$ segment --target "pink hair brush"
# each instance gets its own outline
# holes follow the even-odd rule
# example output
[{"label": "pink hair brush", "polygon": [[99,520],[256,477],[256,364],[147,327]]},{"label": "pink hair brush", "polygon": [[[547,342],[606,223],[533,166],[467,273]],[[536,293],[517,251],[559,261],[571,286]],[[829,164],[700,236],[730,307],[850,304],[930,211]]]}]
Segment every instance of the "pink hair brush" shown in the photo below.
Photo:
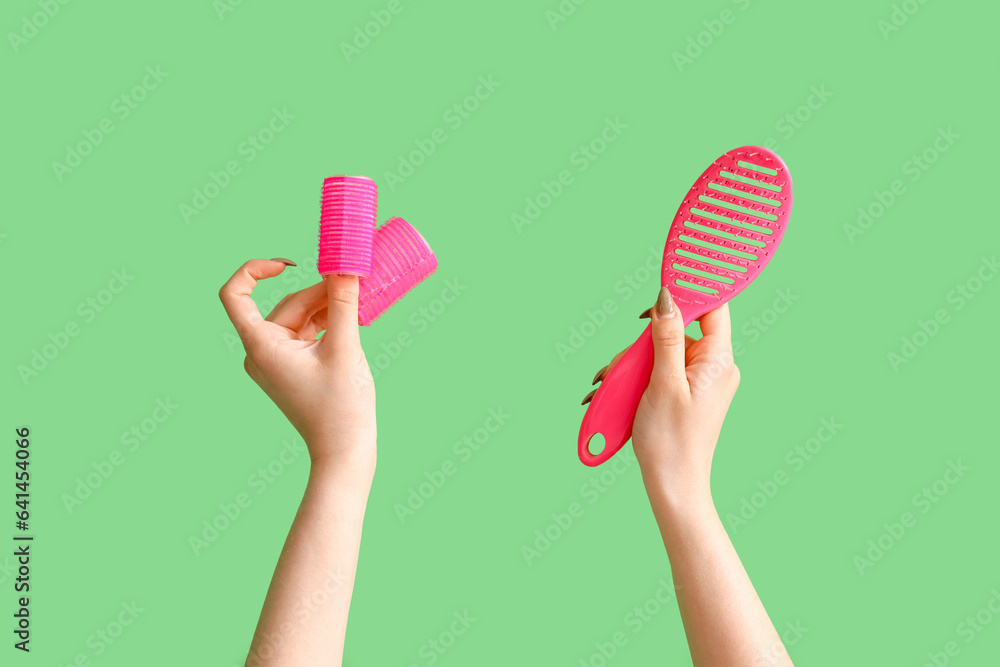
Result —
[{"label": "pink hair brush", "polygon": [[[713,162],[694,183],[678,209],[669,230],[663,258],[661,285],[667,287],[683,314],[685,326],[729,300],[748,286],[768,263],[784,235],[793,202],[791,178],[786,165],[776,153],[758,146],[746,146],[729,151]],[[632,426],[639,402],[649,382],[653,364],[651,329],[649,324],[638,339],[610,370],[591,400],[581,426],[578,442],[579,459],[588,466],[599,466],[620,450],[632,435]],[[598,454],[590,453],[589,442],[598,432],[605,438],[605,448]]]}]

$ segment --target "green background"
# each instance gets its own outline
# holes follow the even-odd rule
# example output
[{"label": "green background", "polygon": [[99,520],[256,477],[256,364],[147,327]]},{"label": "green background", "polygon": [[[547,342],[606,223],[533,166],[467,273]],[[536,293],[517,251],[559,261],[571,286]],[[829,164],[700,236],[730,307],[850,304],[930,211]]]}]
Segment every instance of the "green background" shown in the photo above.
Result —
[{"label": "green background", "polygon": [[[1000,579],[996,566],[996,332],[1000,281],[987,282],[959,308],[955,288],[968,283],[1000,246],[994,206],[997,90],[996,4],[925,2],[894,32],[879,28],[895,11],[890,2],[585,3],[552,27],[557,2],[402,2],[400,13],[349,60],[341,48],[388,3],[268,3],[250,0],[221,13],[209,0],[153,5],[120,1],[71,2],[1,57],[5,92],[0,260],[4,281],[4,429],[32,428],[33,650],[29,657],[3,646],[4,663],[68,664],[82,653],[96,665],[242,664],[278,553],[303,490],[308,463],[301,454],[262,489],[249,479],[298,436],[247,375],[216,291],[250,257],[286,256],[300,263],[255,292],[264,311],[282,294],[314,282],[319,191],[324,176],[367,173],[380,183],[380,220],[400,214],[420,229],[436,250],[440,270],[362,334],[370,361],[404,331],[413,342],[377,371],[380,457],[367,515],[346,651],[346,664],[429,665],[423,646],[466,610],[477,620],[435,665],[602,664],[594,646],[622,630],[629,639],[607,665],[689,664],[677,606],[667,603],[636,633],[625,616],[651,598],[670,571],[637,470],[586,469],[576,458],[575,441],[591,377],[644,328],[636,316],[656,299],[656,280],[642,266],[656,263],[674,210],[691,182],[720,152],[750,143],[775,145],[795,177],[795,211],[780,253],[756,283],[731,304],[742,381],[714,457],[713,490],[720,513],[734,515],[780,470],[789,477],[744,525],[727,520],[733,540],[777,628],[808,628],[787,647],[801,665],[923,664],[951,640],[961,649],[950,664],[992,665],[1000,645],[1000,620],[962,636],[956,626],[985,607]],[[449,459],[458,471],[403,523],[393,508]],[[253,502],[197,556],[188,541],[242,492]],[[574,180],[531,224],[518,230],[511,219],[566,168]],[[530,565],[521,551],[575,501],[585,512]],[[115,128],[61,181],[52,165],[106,118]],[[880,559],[860,572],[856,560],[907,510],[917,519]],[[232,159],[242,170],[188,222],[180,210]],[[71,512],[64,498],[117,449],[125,461]],[[122,434],[152,416],[159,398],[179,406],[134,452],[121,444]],[[467,462],[452,450],[501,407],[510,417]],[[844,230],[898,178],[906,189],[860,236]],[[948,319],[912,358],[894,368],[889,358],[940,309]],[[388,175],[438,127],[447,139],[394,188]],[[912,499],[942,477],[952,460],[970,469],[924,514]],[[627,128],[582,172],[572,156],[599,135],[609,117]],[[93,636],[133,600],[144,611],[100,655]],[[269,124],[275,107],[295,116],[251,161],[238,147]],[[168,74],[124,119],[112,104],[142,82],[148,65]],[[36,376],[18,371],[72,322],[80,329]],[[499,84],[457,128],[444,114],[475,92],[482,76]],[[958,138],[914,181],[906,165],[949,129]],[[571,355],[557,352],[608,299],[615,310]],[[843,427],[801,467],[788,455],[816,436],[825,418]],[[21,33],[40,5],[18,0],[0,11],[5,32]],[[86,306],[122,268],[134,279],[91,317]],[[3,610],[14,610],[10,557],[0,572]],[[682,67],[675,60],[699,35],[705,47]],[[580,490],[602,476],[613,483],[595,497]],[[451,304],[439,300],[451,281],[462,289]],[[794,300],[784,313],[772,309],[782,291]],[[0,498],[11,511],[14,488],[8,481]]]}]

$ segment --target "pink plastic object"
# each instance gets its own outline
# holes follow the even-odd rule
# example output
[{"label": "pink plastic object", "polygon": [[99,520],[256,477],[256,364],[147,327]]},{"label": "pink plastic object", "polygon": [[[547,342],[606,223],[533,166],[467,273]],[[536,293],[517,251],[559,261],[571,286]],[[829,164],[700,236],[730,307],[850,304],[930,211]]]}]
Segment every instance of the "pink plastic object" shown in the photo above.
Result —
[{"label": "pink plastic object", "polygon": [[377,186],[373,180],[362,176],[334,176],[324,180],[322,197],[318,257],[317,267],[321,275],[335,274],[370,276],[372,269],[372,250],[374,239],[377,208]]},{"label": "pink plastic object", "polygon": [[[661,285],[666,286],[682,312],[685,326],[730,299],[748,286],[759,274],[775,252],[784,234],[793,202],[791,177],[782,159],[767,148],[746,146],[728,152],[713,162],[696,181],[681,204],[670,227],[663,257]],[[588,466],[597,466],[609,459],[630,439],[637,407],[650,379],[653,361],[650,324],[603,380],[589,405],[581,426],[578,442],[579,459]],[[589,451],[589,441],[598,432],[605,438],[605,448],[596,455]]]},{"label": "pink plastic object", "polygon": [[372,269],[370,277],[360,279],[359,306],[359,324],[367,326],[410,290],[434,272],[437,267],[437,259],[427,242],[414,227],[401,218],[394,217],[377,229],[372,254]]}]

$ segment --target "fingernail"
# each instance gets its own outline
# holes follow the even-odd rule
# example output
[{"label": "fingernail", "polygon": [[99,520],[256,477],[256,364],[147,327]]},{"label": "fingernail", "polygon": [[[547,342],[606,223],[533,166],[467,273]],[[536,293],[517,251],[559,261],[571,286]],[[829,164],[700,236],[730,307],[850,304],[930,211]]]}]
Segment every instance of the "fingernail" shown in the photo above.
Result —
[{"label": "fingernail", "polygon": [[652,307],[645,309],[640,315],[639,318],[642,319],[650,318],[651,316]]},{"label": "fingernail", "polygon": [[676,312],[673,300],[667,287],[665,286],[661,288],[657,301],[656,308],[657,316],[664,318],[671,318],[675,316]]},{"label": "fingernail", "polygon": [[597,392],[597,390],[595,389],[586,395],[581,403],[581,405],[583,405],[589,403]]},{"label": "fingernail", "polygon": [[593,382],[592,380],[592,385],[597,383],[602,377],[605,372],[608,368],[608,364],[600,369],[594,377]]},{"label": "fingernail", "polygon": [[276,261],[284,263],[287,266],[298,266],[294,261],[284,258],[276,257],[270,261]]}]

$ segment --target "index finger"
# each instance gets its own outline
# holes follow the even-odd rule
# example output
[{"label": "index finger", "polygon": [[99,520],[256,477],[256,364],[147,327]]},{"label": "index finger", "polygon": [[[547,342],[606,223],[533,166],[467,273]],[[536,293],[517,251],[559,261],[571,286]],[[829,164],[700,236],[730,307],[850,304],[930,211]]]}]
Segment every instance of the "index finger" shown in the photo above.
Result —
[{"label": "index finger", "polygon": [[276,276],[282,272],[286,265],[282,262],[274,260],[255,259],[244,263],[222,287],[219,292],[220,299],[240,338],[246,343],[252,336],[254,331],[264,320],[251,296],[253,290],[259,280]]}]

